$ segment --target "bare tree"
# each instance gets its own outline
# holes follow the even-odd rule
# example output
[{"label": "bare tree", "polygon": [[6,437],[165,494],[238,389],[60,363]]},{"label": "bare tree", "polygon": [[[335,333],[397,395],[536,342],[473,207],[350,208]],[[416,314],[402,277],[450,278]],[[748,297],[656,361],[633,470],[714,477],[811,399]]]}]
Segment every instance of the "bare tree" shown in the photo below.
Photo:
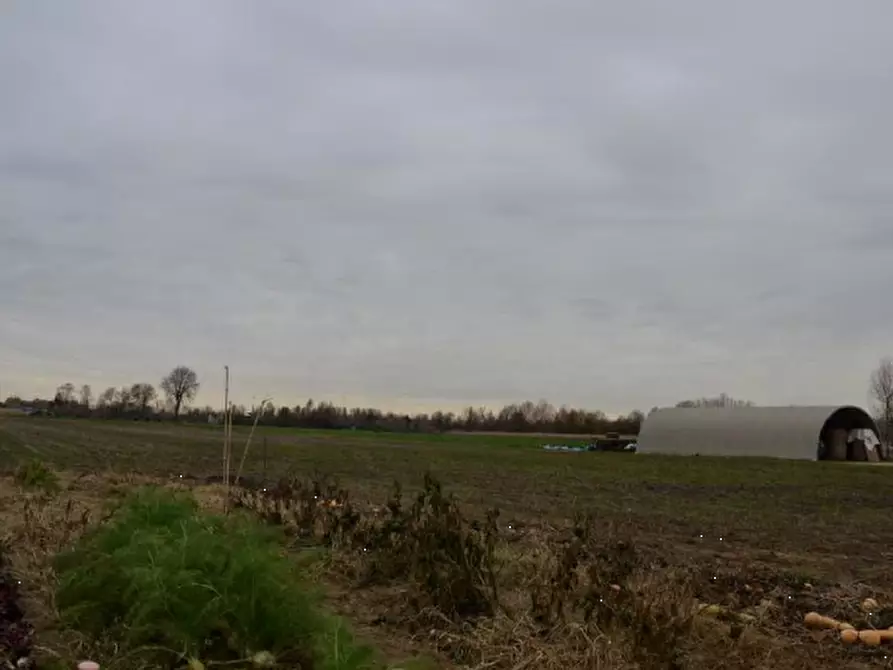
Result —
[{"label": "bare tree", "polygon": [[554,406],[545,400],[539,400],[535,405],[532,411],[532,421],[542,426],[555,421],[557,412]]},{"label": "bare tree", "polygon": [[107,387],[100,395],[97,402],[98,407],[105,408],[112,407],[115,402],[117,392],[115,387]]},{"label": "bare tree", "polygon": [[92,390],[90,384],[83,384],[80,390],[80,404],[88,408],[91,406],[93,398]]},{"label": "bare tree", "polygon": [[634,410],[626,417],[629,422],[640,425],[644,422],[645,418],[645,414],[640,410]]},{"label": "bare tree", "polygon": [[183,405],[193,401],[200,387],[196,372],[187,366],[176,366],[161,382],[161,388],[168,398],[173,408],[174,417],[177,418]]},{"label": "bare tree", "polygon": [[57,388],[56,392],[55,401],[60,404],[70,404],[74,402],[75,396],[75,386],[71,382],[67,382]]},{"label": "bare tree", "polygon": [[114,398],[114,403],[119,411],[123,413],[131,409],[134,403],[133,397],[131,393],[131,389],[123,385],[120,389],[116,390]]},{"label": "bare tree", "polygon": [[146,414],[150,404],[158,395],[153,385],[146,383],[136,383],[131,386],[130,391],[130,395],[134,403],[142,414]]},{"label": "bare tree", "polygon": [[870,382],[870,393],[874,408],[879,420],[879,425],[884,441],[889,441],[893,436],[893,358],[883,358],[871,375]]}]

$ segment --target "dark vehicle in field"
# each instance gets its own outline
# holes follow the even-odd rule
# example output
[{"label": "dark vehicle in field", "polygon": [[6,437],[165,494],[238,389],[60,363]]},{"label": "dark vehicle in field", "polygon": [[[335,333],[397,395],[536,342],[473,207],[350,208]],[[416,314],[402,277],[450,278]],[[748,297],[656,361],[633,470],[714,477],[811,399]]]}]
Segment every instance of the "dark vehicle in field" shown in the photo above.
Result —
[{"label": "dark vehicle in field", "polygon": [[598,437],[594,439],[589,450],[596,451],[625,452],[635,452],[636,448],[636,443],[634,438],[620,436],[618,433],[608,433],[603,437]]}]

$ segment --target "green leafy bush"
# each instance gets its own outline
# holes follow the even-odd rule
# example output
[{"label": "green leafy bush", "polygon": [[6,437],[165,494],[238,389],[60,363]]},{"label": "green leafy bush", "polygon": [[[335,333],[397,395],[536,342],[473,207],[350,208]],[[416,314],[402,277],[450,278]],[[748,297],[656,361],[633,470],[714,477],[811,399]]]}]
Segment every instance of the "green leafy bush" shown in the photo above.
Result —
[{"label": "green leafy bush", "polygon": [[152,654],[168,653],[172,663],[188,658],[219,662],[247,659],[261,652],[270,652],[279,664],[310,670],[350,670],[369,666],[370,652],[357,646],[339,622],[320,613],[316,601],[297,573],[296,565],[283,555],[276,531],[239,516],[228,518],[200,514],[193,498],[157,489],[146,489],[128,499],[109,522],[83,538],[76,549],[56,557],[55,566],[59,579],[57,602],[62,617],[69,625],[97,638],[111,636],[130,649],[153,649]]}]

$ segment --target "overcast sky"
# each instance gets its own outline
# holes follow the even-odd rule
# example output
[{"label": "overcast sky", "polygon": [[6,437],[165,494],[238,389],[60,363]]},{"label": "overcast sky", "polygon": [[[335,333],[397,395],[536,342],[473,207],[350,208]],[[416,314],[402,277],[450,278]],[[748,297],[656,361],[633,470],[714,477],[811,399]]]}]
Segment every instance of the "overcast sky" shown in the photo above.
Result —
[{"label": "overcast sky", "polygon": [[109,1],[12,0],[4,3],[0,31],[0,393],[49,394],[64,381],[103,387],[157,380],[176,363],[194,366],[204,384],[197,403],[221,404],[223,364],[231,365],[237,401],[268,396],[285,405],[311,397],[398,409],[492,405],[529,398],[622,412],[724,391],[763,404],[866,402],[867,378],[880,356],[893,353],[893,45],[891,0],[633,1],[553,0]]}]

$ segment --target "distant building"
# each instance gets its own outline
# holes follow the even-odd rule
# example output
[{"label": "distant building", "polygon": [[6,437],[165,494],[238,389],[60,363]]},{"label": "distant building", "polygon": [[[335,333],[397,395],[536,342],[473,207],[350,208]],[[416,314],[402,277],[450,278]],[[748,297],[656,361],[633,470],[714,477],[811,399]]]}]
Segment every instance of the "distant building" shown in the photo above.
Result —
[{"label": "distant building", "polygon": [[691,407],[661,409],[649,414],[638,437],[638,453],[653,454],[752,456],[810,460],[877,460],[880,449],[878,428],[871,416],[862,409],[854,406],[812,406],[766,407],[740,406],[711,408]]}]

